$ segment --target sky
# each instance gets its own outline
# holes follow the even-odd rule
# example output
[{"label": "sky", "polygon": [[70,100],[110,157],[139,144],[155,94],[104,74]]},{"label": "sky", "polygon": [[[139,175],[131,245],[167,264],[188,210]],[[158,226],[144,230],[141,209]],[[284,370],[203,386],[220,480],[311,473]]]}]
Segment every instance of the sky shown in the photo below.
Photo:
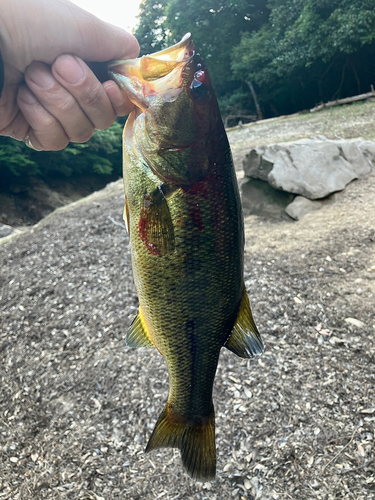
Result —
[{"label": "sky", "polygon": [[140,0],[71,0],[76,4],[103,20],[110,23],[121,27],[131,32],[135,26],[137,21],[135,16],[138,14],[139,8]]}]

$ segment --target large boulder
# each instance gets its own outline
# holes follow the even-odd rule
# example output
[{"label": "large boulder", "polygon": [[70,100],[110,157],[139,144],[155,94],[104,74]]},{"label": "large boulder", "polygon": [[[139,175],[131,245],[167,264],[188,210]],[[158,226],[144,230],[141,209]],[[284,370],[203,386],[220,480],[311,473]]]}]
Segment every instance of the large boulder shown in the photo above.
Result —
[{"label": "large boulder", "polygon": [[375,143],[361,139],[343,140],[330,140],[322,136],[317,137],[257,147],[250,151],[243,163],[246,176],[267,181],[273,188],[304,196],[304,197],[313,200],[320,199],[345,188],[348,183],[355,179],[363,177],[369,174],[375,162]]}]

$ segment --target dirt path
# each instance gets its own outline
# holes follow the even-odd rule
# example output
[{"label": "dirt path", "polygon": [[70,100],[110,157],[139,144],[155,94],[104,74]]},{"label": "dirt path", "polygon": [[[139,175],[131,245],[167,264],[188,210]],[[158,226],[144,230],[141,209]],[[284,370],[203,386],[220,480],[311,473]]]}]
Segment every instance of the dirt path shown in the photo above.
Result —
[{"label": "dirt path", "polygon": [[[167,395],[167,376],[164,361],[153,349],[132,350],[125,347],[124,336],[137,308],[126,233],[121,225],[123,200],[121,183],[114,184],[84,200],[55,212],[32,230],[0,246],[0,366],[1,388],[0,411],[0,499],[172,500],[337,499],[369,500],[375,493],[374,427],[375,423],[375,321],[374,310],[375,284],[375,175],[366,180],[354,182],[333,204],[295,223],[282,221],[275,224],[251,215],[246,221],[246,283],[255,317],[266,344],[266,353],[257,361],[247,363],[223,349],[216,378],[214,399],[216,414],[218,465],[217,479],[211,483],[196,483],[184,475],[177,450],[161,450],[145,456],[143,451]],[[347,317],[361,322],[354,326]]]}]

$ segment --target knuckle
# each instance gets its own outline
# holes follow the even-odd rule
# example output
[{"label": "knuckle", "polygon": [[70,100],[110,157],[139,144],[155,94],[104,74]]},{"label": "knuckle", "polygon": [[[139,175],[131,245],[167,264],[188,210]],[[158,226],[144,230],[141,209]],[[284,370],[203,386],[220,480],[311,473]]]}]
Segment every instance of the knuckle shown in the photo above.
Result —
[{"label": "knuckle", "polygon": [[80,100],[83,106],[88,107],[96,107],[102,100],[102,90],[101,85],[96,85],[90,89],[86,89],[86,92],[82,94],[81,98]]},{"label": "knuckle", "polygon": [[60,112],[66,115],[70,115],[76,110],[77,104],[74,98],[69,94],[68,95],[64,95],[64,96],[61,100],[58,108]]}]

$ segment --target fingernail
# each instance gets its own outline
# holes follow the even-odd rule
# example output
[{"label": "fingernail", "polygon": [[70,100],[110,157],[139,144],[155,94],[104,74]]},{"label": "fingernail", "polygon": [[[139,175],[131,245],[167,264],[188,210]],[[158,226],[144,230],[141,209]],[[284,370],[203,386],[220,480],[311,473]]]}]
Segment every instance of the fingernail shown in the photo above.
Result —
[{"label": "fingernail", "polygon": [[53,66],[54,69],[63,80],[70,84],[78,84],[84,79],[85,73],[80,63],[74,56],[68,55],[63,55],[58,57]]},{"label": "fingernail", "polygon": [[50,71],[40,68],[33,68],[28,72],[28,76],[31,81],[37,85],[42,88],[48,88],[52,87],[55,83],[55,79],[53,77],[49,72]]}]

